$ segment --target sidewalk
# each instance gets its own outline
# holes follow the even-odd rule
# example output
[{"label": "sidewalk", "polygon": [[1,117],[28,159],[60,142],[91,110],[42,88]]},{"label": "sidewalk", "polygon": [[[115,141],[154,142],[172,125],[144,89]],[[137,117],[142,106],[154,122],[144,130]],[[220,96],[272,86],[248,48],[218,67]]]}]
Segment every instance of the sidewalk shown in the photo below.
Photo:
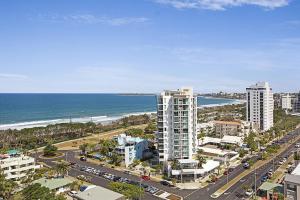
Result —
[{"label": "sidewalk", "polygon": [[273,176],[271,180],[272,180],[273,183],[277,183],[278,181],[278,180],[280,181],[284,176],[286,171],[287,171],[286,167],[287,168],[289,162],[293,161],[293,155],[291,155],[286,162],[282,165],[275,171]]},{"label": "sidewalk", "polygon": [[[266,160],[260,160],[255,163],[249,170],[246,170],[236,177],[234,179],[230,180],[230,182],[219,189],[213,194],[212,195],[213,198],[217,198],[220,196],[246,176],[252,173],[255,169],[259,168],[268,163],[273,159],[271,158],[270,158]],[[300,139],[300,136],[298,136],[291,144],[289,143],[285,143],[276,154],[271,157],[276,157],[286,150],[289,146],[294,144],[294,142]]]}]

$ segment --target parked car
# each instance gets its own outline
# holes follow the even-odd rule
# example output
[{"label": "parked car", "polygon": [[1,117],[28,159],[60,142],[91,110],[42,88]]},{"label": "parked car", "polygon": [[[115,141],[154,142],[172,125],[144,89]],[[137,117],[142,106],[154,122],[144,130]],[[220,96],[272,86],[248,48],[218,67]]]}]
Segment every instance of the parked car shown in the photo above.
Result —
[{"label": "parked car", "polygon": [[142,179],[147,181],[150,180],[150,176],[142,175],[144,176],[141,176]]},{"label": "parked car", "polygon": [[248,189],[245,193],[248,197],[251,197],[253,194],[254,193],[252,189]]},{"label": "parked car", "polygon": [[132,174],[131,171],[127,170],[124,170],[125,175],[126,174],[130,174],[128,175]]},{"label": "parked car", "polygon": [[170,187],[175,186],[173,184],[167,181],[164,180],[160,182],[162,185]]},{"label": "parked car", "polygon": [[243,164],[243,166],[245,169],[249,169],[250,168],[250,164],[247,162]]},{"label": "parked car", "polygon": [[248,162],[250,159],[251,158],[246,158],[242,160],[241,163],[243,163],[243,164]]},{"label": "parked car", "polygon": [[86,157],[80,157],[80,161],[86,161],[87,160]]},{"label": "parked car", "polygon": [[84,176],[84,175],[81,175],[77,176],[77,179],[84,181],[87,181],[87,177]]},{"label": "parked car", "polygon": [[72,191],[68,192],[68,195],[72,197],[77,194],[77,191]]},{"label": "parked car", "polygon": [[268,176],[264,176],[261,178],[261,182],[266,182],[268,180]]},{"label": "parked car", "polygon": [[294,168],[295,167],[289,167],[287,171],[287,173],[291,174],[293,172]]}]

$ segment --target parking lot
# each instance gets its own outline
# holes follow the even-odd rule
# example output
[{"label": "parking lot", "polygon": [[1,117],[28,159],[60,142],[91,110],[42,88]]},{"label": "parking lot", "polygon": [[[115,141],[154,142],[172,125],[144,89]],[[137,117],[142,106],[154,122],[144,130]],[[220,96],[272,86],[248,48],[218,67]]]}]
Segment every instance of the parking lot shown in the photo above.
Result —
[{"label": "parking lot", "polygon": [[113,174],[106,171],[105,168],[97,167],[96,168],[82,164],[75,163],[71,163],[71,168],[70,172],[73,171],[77,171],[76,175],[73,172],[72,176],[76,176],[79,179],[85,181],[90,182],[94,184],[98,184],[100,182],[96,180],[97,179],[102,179],[102,184],[104,179],[107,182],[106,187],[109,182],[117,182],[130,184],[135,185],[139,187],[145,191],[145,197],[142,199],[158,199],[163,193],[165,197],[164,199],[177,200],[183,199],[181,197],[167,192],[159,189],[159,188],[153,186],[146,181],[141,178],[140,181],[134,180],[124,177]]}]

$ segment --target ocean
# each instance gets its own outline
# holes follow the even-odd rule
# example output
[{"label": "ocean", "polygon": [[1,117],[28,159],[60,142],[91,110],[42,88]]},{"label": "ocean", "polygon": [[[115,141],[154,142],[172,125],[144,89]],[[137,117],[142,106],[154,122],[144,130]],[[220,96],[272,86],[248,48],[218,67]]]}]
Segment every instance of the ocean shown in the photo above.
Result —
[{"label": "ocean", "polygon": [[[91,121],[96,122],[105,122],[115,120],[125,116],[134,114],[151,113],[156,111],[156,99],[155,95],[131,95],[109,94],[0,94],[0,130],[11,128],[18,129],[40,126],[45,126],[51,124],[69,122],[86,122]],[[212,106],[238,103],[238,101],[229,99],[222,99],[202,97],[198,97],[198,107]]]}]

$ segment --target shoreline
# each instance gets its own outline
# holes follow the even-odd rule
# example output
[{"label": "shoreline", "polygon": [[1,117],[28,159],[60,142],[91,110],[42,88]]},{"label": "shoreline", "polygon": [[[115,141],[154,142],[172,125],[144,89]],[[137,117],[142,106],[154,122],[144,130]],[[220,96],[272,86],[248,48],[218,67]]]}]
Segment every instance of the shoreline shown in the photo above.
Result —
[{"label": "shoreline", "polygon": [[43,120],[39,120],[24,122],[13,123],[7,124],[0,124],[0,131],[8,130],[10,129],[21,130],[26,128],[30,128],[45,127],[49,125],[52,125],[66,123],[70,123],[70,121],[73,123],[84,123],[93,122],[97,124],[101,123],[103,124],[107,124],[111,122],[116,121],[125,117],[141,115],[145,115],[143,114],[150,115],[157,113],[153,111],[154,112],[137,112],[119,115],[120,116],[101,116],[83,117],[73,118],[69,118],[51,119],[47,120],[47,119]]},{"label": "shoreline", "polygon": [[[148,112],[142,112],[124,113],[117,116],[92,116],[86,117],[68,118],[46,119],[37,120],[31,121],[20,122],[4,124],[0,124],[0,131],[3,131],[11,129],[21,130],[26,128],[30,128],[45,127],[49,125],[52,125],[66,123],[70,123],[70,121],[73,123],[84,123],[93,122],[97,124],[101,123],[103,124],[107,124],[125,117],[137,115],[142,115],[146,114],[149,115],[156,114],[156,111],[150,111]],[[214,107],[218,107],[228,105],[234,105],[241,104],[245,103],[245,100],[230,99],[222,98],[218,98],[202,96],[201,97],[209,99],[220,99],[233,100],[230,102],[225,103],[213,104],[201,105],[196,108],[201,109]]]}]

